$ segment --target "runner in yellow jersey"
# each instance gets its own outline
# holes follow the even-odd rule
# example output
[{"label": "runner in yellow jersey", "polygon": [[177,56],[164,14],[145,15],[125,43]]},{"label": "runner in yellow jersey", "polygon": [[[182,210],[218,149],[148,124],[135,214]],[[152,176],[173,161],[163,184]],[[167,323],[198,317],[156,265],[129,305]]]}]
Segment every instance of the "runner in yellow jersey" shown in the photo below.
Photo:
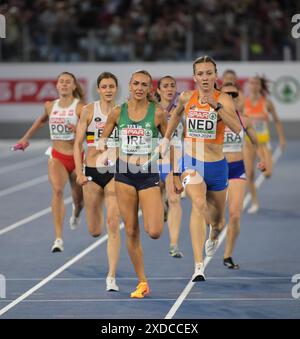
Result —
[{"label": "runner in yellow jersey", "polygon": [[251,120],[256,132],[258,140],[258,149],[256,150],[247,138],[244,149],[244,158],[246,170],[248,185],[251,196],[252,203],[247,213],[256,213],[259,208],[259,204],[256,190],[254,182],[255,176],[255,162],[258,154],[265,164],[266,169],[264,173],[265,177],[269,178],[272,174],[272,154],[270,148],[269,114],[272,116],[278,136],[281,149],[283,151],[286,143],[282,125],[272,101],[266,96],[269,93],[266,80],[263,78],[256,76],[249,79],[249,95],[245,100],[245,115]]}]

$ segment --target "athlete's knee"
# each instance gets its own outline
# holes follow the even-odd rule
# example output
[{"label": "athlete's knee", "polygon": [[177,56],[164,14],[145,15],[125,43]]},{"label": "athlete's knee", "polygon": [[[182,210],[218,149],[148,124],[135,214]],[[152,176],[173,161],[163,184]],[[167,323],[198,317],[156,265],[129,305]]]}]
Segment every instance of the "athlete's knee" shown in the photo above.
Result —
[{"label": "athlete's knee", "polygon": [[139,228],[134,225],[131,225],[125,224],[126,234],[127,239],[129,239],[134,240],[139,238]]},{"label": "athlete's knee", "polygon": [[109,215],[111,216],[107,216],[107,229],[109,234],[114,235],[118,234],[119,232],[119,219],[118,215]]},{"label": "athlete's knee", "polygon": [[232,210],[234,211],[230,211],[229,216],[229,220],[230,224],[236,225],[240,223],[241,215],[240,211],[236,210]]},{"label": "athlete's knee", "polygon": [[53,187],[52,192],[53,190],[53,197],[58,198],[56,199],[60,199],[63,198],[64,192],[63,188],[59,187]]},{"label": "athlete's knee", "polygon": [[96,238],[100,236],[102,232],[101,230],[90,229],[90,230],[89,232],[92,237]]},{"label": "athlete's knee", "polygon": [[176,196],[172,195],[173,196],[170,196],[168,200],[169,206],[171,208],[177,208],[180,204],[180,196]]},{"label": "athlete's knee", "polygon": [[203,198],[203,197],[198,196],[200,197],[195,197],[192,202],[192,206],[200,212],[201,212],[201,213],[205,211],[207,206],[206,203],[206,202]]},{"label": "athlete's knee", "polygon": [[162,231],[157,229],[153,230],[148,230],[148,232],[149,236],[153,239],[159,239],[161,235]]}]

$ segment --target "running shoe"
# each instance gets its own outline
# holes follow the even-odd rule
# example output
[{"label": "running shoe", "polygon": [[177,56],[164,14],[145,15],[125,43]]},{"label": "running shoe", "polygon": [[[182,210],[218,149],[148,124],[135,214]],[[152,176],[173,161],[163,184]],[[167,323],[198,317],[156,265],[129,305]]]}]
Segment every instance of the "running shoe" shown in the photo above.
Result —
[{"label": "running shoe", "polygon": [[203,263],[195,265],[195,271],[192,277],[192,281],[194,282],[201,281],[205,281],[206,279],[205,280],[204,269],[204,264]]},{"label": "running shoe", "polygon": [[70,218],[69,223],[71,230],[75,230],[76,229],[80,226],[80,222],[81,220],[80,216],[75,217],[75,207],[73,203],[72,205],[72,214]]},{"label": "running shoe", "polygon": [[146,282],[140,282],[137,286],[135,291],[131,293],[131,298],[139,298],[139,299],[143,298],[150,293],[150,289],[148,283]]},{"label": "running shoe", "polygon": [[248,210],[247,211],[248,214],[253,214],[257,213],[257,212],[259,209],[259,205],[257,204],[252,204]]},{"label": "running shoe", "polygon": [[211,257],[214,255],[217,249],[218,245],[218,238],[214,240],[211,239],[212,228],[210,225],[210,233],[208,238],[205,243],[205,250],[206,256]]},{"label": "running shoe", "polygon": [[224,258],[223,260],[224,266],[225,266],[229,269],[239,269],[239,265],[234,263],[232,257],[227,257],[229,258]]},{"label": "running shoe", "polygon": [[63,240],[59,238],[57,238],[54,242],[54,243],[51,250],[52,253],[57,252],[62,252],[64,249],[63,244]]},{"label": "running shoe", "polygon": [[106,280],[106,291],[119,291],[119,288],[117,284],[116,283],[116,279],[113,277],[107,277]]},{"label": "running shoe", "polygon": [[170,246],[169,254],[174,258],[181,258],[183,257],[183,253],[181,252],[180,251],[177,245],[173,246]]}]

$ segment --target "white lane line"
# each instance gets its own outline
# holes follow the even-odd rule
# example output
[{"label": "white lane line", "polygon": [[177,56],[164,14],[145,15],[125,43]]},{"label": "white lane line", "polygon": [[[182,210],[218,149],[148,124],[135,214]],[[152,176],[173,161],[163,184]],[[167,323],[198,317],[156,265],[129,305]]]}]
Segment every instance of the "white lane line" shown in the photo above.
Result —
[{"label": "white lane line", "polygon": [[[68,268],[95,249],[103,243],[108,240],[108,235],[106,234],[98,240],[81,252],[62,266],[48,276],[39,283],[33,287],[9,304],[0,310],[0,316],[1,316],[7,312],[12,308],[18,304],[45,285]],[[123,221],[120,225],[120,230],[124,229],[124,224]],[[142,214],[139,210],[138,216],[139,218]]]},{"label": "white lane line", "polygon": [[[208,277],[207,280],[262,280],[286,280],[291,281],[291,277],[289,276],[285,277],[279,276],[278,277],[274,276],[275,277]],[[80,278],[74,277],[75,278],[69,277],[70,278],[64,277],[66,278],[56,278],[52,280],[55,281],[102,281],[106,280],[106,277],[93,278],[93,277]],[[173,280],[188,280],[188,278],[186,277],[147,277],[148,280]],[[6,278],[6,281],[39,281],[43,279],[44,278]],[[136,280],[136,277],[118,277],[118,280]]]},{"label": "white lane line", "polygon": [[[0,230],[0,236],[17,228],[23,225],[39,218],[50,213],[51,213],[51,207],[48,207],[30,216],[8,226]],[[65,199],[64,200],[65,205],[66,205],[72,202],[72,197],[69,197]]]},{"label": "white lane line", "polygon": [[6,196],[8,195],[22,190],[39,184],[44,182],[48,181],[48,175],[44,175],[36,178],[14,186],[12,186],[0,191],[0,197]]},{"label": "white lane line", "polygon": [[[193,287],[196,283],[199,284],[199,282],[192,282],[191,278],[189,282],[187,285],[179,296],[174,304],[165,317],[165,319],[172,319],[175,314],[183,302],[187,297]],[[274,165],[278,160],[282,154],[279,146],[278,145],[272,156]],[[218,244],[217,248],[221,245],[225,238],[226,237],[227,225],[226,226],[220,235]],[[255,183],[255,185],[258,189],[261,185],[264,182],[265,178],[263,174],[260,174]],[[245,198],[244,200],[244,204],[243,208],[244,210],[250,201],[250,194],[248,193]],[[204,262],[205,269],[213,257],[205,257]]]},{"label": "white lane line", "polygon": [[9,173],[13,171],[22,169],[36,165],[42,163],[46,163],[47,159],[47,158],[41,155],[37,157],[13,164],[5,166],[1,168],[0,169],[0,174]]},{"label": "white lane line", "polygon": [[[57,302],[114,302],[137,302],[137,300],[128,298],[120,299],[110,299],[105,299],[35,299],[31,299],[23,300],[22,303]],[[191,302],[196,301],[227,301],[231,302],[242,301],[292,301],[297,302],[297,300],[293,298],[289,297],[284,298],[188,298],[184,300]],[[142,302],[149,301],[173,301],[177,299],[173,298],[157,298],[145,297]],[[0,300],[0,303],[10,302],[14,300]]]}]

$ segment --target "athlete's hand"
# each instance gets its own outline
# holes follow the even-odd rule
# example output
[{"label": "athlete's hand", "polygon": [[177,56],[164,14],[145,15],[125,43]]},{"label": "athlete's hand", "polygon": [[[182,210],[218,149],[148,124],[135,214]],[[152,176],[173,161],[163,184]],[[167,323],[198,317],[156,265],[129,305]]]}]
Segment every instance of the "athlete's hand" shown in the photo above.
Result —
[{"label": "athlete's hand", "polygon": [[107,149],[106,139],[102,138],[100,138],[96,146],[96,149],[102,153],[106,151]]},{"label": "athlete's hand", "polygon": [[257,170],[258,169],[262,172],[264,172],[266,169],[265,163],[263,161],[259,161],[261,162],[258,162],[256,168],[257,166]]},{"label": "athlete's hand", "polygon": [[281,140],[279,141],[281,152],[285,152],[284,151],[286,147],[286,143],[285,140]]},{"label": "athlete's hand", "polygon": [[76,181],[78,185],[82,186],[86,185],[89,181],[88,177],[87,177],[82,173],[78,175],[77,176]]},{"label": "athlete's hand", "polygon": [[184,191],[184,188],[182,184],[180,176],[173,176],[173,180],[174,188],[175,193],[180,194]]},{"label": "athlete's hand", "polygon": [[160,142],[158,149],[159,153],[161,154],[161,158],[165,158],[167,153],[169,149],[170,144],[170,140],[169,139],[164,137],[164,138],[161,139]]},{"label": "athlete's hand", "polygon": [[216,108],[218,103],[217,102],[213,97],[214,96],[204,95],[205,96],[201,97],[201,103],[204,104],[208,104],[214,109]]},{"label": "athlete's hand", "polygon": [[76,133],[76,125],[72,124],[66,124],[66,126],[72,133]]},{"label": "athlete's hand", "polygon": [[100,154],[97,155],[96,163],[96,167],[105,167],[109,165],[108,152],[107,150],[102,152],[100,150]]},{"label": "athlete's hand", "polygon": [[23,138],[18,141],[17,142],[12,148],[12,150],[22,150],[24,151],[29,145],[29,143],[27,139],[25,138]]}]

